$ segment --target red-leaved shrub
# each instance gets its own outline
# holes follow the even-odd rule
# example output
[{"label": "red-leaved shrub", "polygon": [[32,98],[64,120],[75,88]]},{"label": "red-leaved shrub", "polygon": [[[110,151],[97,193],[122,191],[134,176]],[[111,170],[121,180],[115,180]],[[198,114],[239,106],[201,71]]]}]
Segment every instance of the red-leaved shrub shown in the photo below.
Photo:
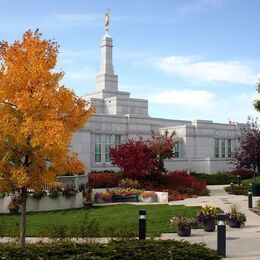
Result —
[{"label": "red-leaved shrub", "polygon": [[183,200],[184,199],[189,197],[189,195],[185,193],[183,194],[172,194],[168,196],[169,201]]},{"label": "red-leaved shrub", "polygon": [[154,169],[156,164],[156,160],[153,155],[148,146],[147,143],[140,139],[141,140],[129,140],[125,143],[117,147],[113,147],[110,149],[111,163],[118,166],[122,171],[124,177],[136,180],[139,180],[146,175],[149,175]]},{"label": "red-leaved shrub", "polygon": [[201,180],[198,180],[194,177],[188,174],[187,171],[183,170],[184,171],[176,171],[169,173],[160,176],[159,182],[143,182],[142,185],[147,190],[162,191],[173,190],[177,191],[181,193],[187,193],[191,195],[194,194],[200,195],[204,195],[208,194],[206,186],[206,182]]},{"label": "red-leaved shrub", "polygon": [[166,130],[165,134],[157,136],[153,133],[151,138],[144,140],[143,141],[141,137],[139,140],[129,140],[125,143],[122,144],[117,147],[113,147],[110,149],[111,163],[114,165],[118,166],[121,170],[125,178],[129,178],[135,180],[143,180],[151,176],[155,178],[163,173],[166,173],[166,170],[164,166],[164,159],[169,159],[174,156],[173,152],[174,142],[172,138],[175,132],[169,134]]},{"label": "red-leaved shrub", "polygon": [[235,169],[230,172],[234,175],[237,175],[241,177],[241,179],[246,179],[253,178],[253,174],[254,176],[253,172],[249,171],[250,170],[239,169]]},{"label": "red-leaved shrub", "polygon": [[176,172],[172,172],[165,175],[164,178],[165,178],[167,182],[167,187],[168,185],[171,189],[184,188],[190,188],[192,187],[192,183],[196,180],[193,176],[188,175],[186,171],[174,171]]},{"label": "red-leaved shrub", "polygon": [[116,173],[112,173],[96,172],[94,173],[90,173],[89,176],[89,185],[93,188],[110,188],[117,187],[119,182],[120,176],[121,178],[120,174]]}]

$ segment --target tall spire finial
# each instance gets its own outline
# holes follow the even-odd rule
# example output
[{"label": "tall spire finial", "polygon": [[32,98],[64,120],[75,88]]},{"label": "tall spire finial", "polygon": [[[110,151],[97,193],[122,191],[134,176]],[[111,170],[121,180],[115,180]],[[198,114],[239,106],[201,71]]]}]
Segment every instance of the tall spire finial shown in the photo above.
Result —
[{"label": "tall spire finial", "polygon": [[109,9],[108,9],[105,14],[105,31],[108,32],[109,28],[110,19],[109,14]]}]

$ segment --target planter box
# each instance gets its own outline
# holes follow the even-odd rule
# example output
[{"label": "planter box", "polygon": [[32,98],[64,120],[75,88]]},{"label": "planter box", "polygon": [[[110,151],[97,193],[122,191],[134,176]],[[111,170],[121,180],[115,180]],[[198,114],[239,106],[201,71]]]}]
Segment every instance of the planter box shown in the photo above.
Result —
[{"label": "planter box", "polygon": [[14,214],[18,214],[19,212],[19,208],[12,208],[14,209],[9,209],[9,214],[14,215]]},{"label": "planter box", "polygon": [[[60,195],[56,198],[52,198],[48,196],[45,196],[40,199],[33,199],[30,195],[27,200],[26,211],[27,212],[36,212],[40,211],[59,210],[77,208],[83,208],[83,197],[82,192],[78,192],[78,193],[68,198],[64,196]],[[0,213],[9,213],[8,205],[11,200],[10,196],[7,196],[3,198],[0,198]]]},{"label": "planter box", "polygon": [[180,237],[187,237],[191,235],[191,227],[187,228],[179,227],[178,226],[177,233]]},{"label": "planter box", "polygon": [[231,228],[240,228],[241,227],[241,223],[236,220],[232,219],[233,220],[229,220],[228,223]]},{"label": "planter box", "polygon": [[141,195],[140,200],[142,202],[149,203],[153,203],[158,201],[158,198],[156,197],[142,197]]},{"label": "planter box", "polygon": [[138,194],[135,194],[131,195],[124,196],[118,195],[114,195],[112,196],[113,202],[137,202],[139,201],[138,196]]},{"label": "planter box", "polygon": [[39,204],[40,204],[39,202],[40,200],[32,198],[32,195],[29,195],[27,200],[26,207],[26,212],[40,211],[39,210]]},{"label": "planter box", "polygon": [[95,198],[95,202],[99,204],[108,203],[112,203],[113,202],[112,199],[108,200],[104,200],[100,198]]},{"label": "planter box", "polygon": [[206,218],[203,222],[203,227],[204,231],[209,232],[214,232],[215,230],[215,225],[216,219],[214,218]]},{"label": "planter box", "polygon": [[42,197],[39,201],[39,211],[41,211],[56,210],[58,207],[59,209],[59,203],[58,198],[50,198],[49,196],[46,196]]},{"label": "planter box", "polygon": [[[59,208],[62,209],[74,208],[75,202],[75,195],[73,195],[68,197],[61,195],[63,196],[59,196]],[[83,203],[82,206],[83,208]]]}]

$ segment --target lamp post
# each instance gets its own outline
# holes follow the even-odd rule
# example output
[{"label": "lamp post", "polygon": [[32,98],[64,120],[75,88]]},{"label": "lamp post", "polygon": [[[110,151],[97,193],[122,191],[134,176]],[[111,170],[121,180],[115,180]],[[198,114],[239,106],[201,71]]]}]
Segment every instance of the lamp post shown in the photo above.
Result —
[{"label": "lamp post", "polygon": [[230,184],[230,194],[234,194],[234,184],[233,179]]},{"label": "lamp post", "polygon": [[226,226],[225,221],[227,217],[226,216],[224,213],[219,213],[217,219],[217,254],[221,256],[226,257]]},{"label": "lamp post", "polygon": [[252,188],[250,188],[248,192],[248,207],[249,209],[253,208],[253,199]]},{"label": "lamp post", "polygon": [[146,209],[143,209],[139,210],[139,240],[145,240],[146,238]]}]

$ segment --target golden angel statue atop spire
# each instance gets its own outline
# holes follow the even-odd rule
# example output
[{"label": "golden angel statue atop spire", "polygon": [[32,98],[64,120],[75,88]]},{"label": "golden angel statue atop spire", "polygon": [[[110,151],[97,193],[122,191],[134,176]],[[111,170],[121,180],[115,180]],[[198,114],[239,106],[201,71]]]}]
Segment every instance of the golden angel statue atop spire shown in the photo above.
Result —
[{"label": "golden angel statue atop spire", "polygon": [[109,28],[110,19],[109,14],[109,9],[108,9],[105,14],[105,31],[108,32]]}]

